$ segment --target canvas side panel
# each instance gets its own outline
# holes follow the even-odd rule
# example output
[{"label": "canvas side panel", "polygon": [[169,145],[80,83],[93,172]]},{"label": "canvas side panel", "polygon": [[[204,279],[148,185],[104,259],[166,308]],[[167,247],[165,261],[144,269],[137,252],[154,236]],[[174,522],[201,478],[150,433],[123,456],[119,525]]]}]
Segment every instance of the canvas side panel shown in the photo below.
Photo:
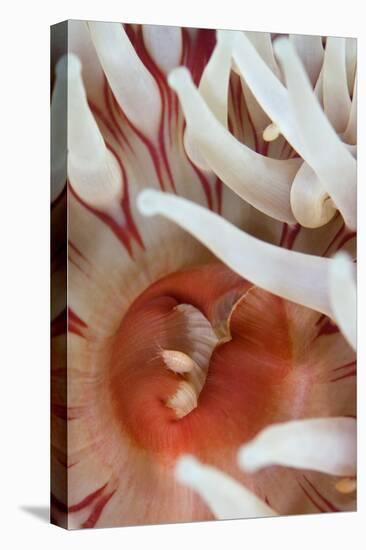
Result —
[{"label": "canvas side panel", "polygon": [[66,187],[67,171],[67,79],[56,78],[56,69],[57,63],[67,51],[68,22],[62,22],[51,27],[51,191],[51,522],[67,529],[67,368],[67,212],[67,191]]}]

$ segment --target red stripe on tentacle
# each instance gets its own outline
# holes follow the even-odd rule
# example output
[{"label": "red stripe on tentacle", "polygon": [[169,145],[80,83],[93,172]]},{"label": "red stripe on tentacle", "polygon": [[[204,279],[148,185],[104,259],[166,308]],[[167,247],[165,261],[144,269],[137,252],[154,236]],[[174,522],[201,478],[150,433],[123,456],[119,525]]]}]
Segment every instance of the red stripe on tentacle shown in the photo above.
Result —
[{"label": "red stripe on tentacle", "polygon": [[245,137],[244,132],[244,126],[243,122],[244,118],[243,111],[243,103],[244,99],[241,84],[240,78],[238,76],[237,81],[237,94],[236,92],[237,98],[238,118],[240,127],[242,134],[242,136],[243,142]]},{"label": "red stripe on tentacle", "polygon": [[[92,110],[108,129],[121,147],[123,149],[123,144],[127,145],[133,154],[133,148],[126,135],[112,107],[114,107],[120,118],[121,116],[124,122],[136,135],[146,147],[151,157],[161,189],[164,190],[164,184],[158,157],[154,146],[130,121],[125,114],[112,93],[107,82],[105,83],[104,93],[107,111],[114,125],[115,131],[101,111],[93,104],[89,104]],[[125,29],[130,40],[135,45],[133,40],[134,32],[132,28],[126,24]],[[123,164],[120,158],[109,144],[109,148],[117,158],[119,164]],[[127,189],[127,181],[125,182],[125,189]],[[128,243],[124,242],[125,246],[128,248]]]},{"label": "red stripe on tentacle", "polygon": [[[233,125],[232,118],[229,114],[228,119],[228,129],[231,134],[235,135],[234,127]],[[231,95],[232,95],[231,88],[231,83],[230,81],[229,87]],[[239,136],[235,136],[238,138],[239,140]]]},{"label": "red stripe on tentacle", "polygon": [[268,497],[269,496],[265,496],[264,500],[267,505],[272,508],[273,508]]},{"label": "red stripe on tentacle", "polygon": [[67,469],[70,469],[77,465],[81,462],[81,459],[74,459],[72,462],[72,456],[69,452],[68,456],[68,460]]},{"label": "red stripe on tentacle", "polygon": [[217,202],[217,210],[218,214],[222,215],[222,201],[223,189],[223,185],[222,181],[218,178],[217,177],[215,184],[215,190]]},{"label": "red stripe on tentacle", "polygon": [[82,337],[84,337],[83,331],[88,328],[87,324],[79,317],[76,314],[72,309],[68,308],[68,332],[76,334]]},{"label": "red stripe on tentacle", "polygon": [[108,119],[103,113],[101,109],[97,108],[99,107],[88,99],[88,104],[95,118],[99,120],[113,137],[123,150],[127,144],[132,152],[132,148],[120,125],[119,125],[112,108],[111,102],[114,98],[111,91],[106,77],[104,77],[104,88],[103,92],[105,104],[106,111],[110,118],[111,122]]},{"label": "red stripe on tentacle", "polygon": [[164,126],[165,110],[163,107],[163,113],[162,120],[159,131],[159,146],[160,152],[170,183],[172,189],[176,194],[176,188],[175,184],[170,165],[169,164],[164,141]]},{"label": "red stripe on tentacle", "polygon": [[334,372],[338,371],[342,369],[349,368],[355,366],[356,362],[357,361],[353,361],[351,362],[346,364],[339,367],[333,369]]},{"label": "red stripe on tentacle", "polygon": [[305,480],[312,490],[326,507],[329,509],[325,511],[335,512],[339,512],[341,510],[338,508],[321,494],[318,489],[317,490],[313,483],[311,483],[309,479],[305,476],[303,476],[304,480]]},{"label": "red stripe on tentacle", "polygon": [[352,239],[356,236],[356,232],[351,232],[346,228],[347,233],[340,242],[337,246],[337,250],[341,249],[343,247]]},{"label": "red stripe on tentacle", "polygon": [[71,247],[73,251],[85,261],[85,262],[90,263],[89,261],[75,245],[69,240],[68,242],[70,249]]},{"label": "red stripe on tentacle", "polygon": [[335,243],[343,233],[345,230],[345,225],[344,222],[325,250],[323,254],[323,256],[325,256],[329,253],[331,249],[334,245]]},{"label": "red stripe on tentacle", "polygon": [[351,372],[344,374],[330,380],[330,382],[336,382],[347,378],[354,377],[356,376],[357,372],[356,368],[355,370],[354,368]]},{"label": "red stripe on tentacle", "polygon": [[74,513],[79,511],[85,508],[91,504],[95,499],[102,494],[106,487],[107,487],[108,483],[107,483],[92,493],[90,494],[81,501],[78,503],[69,507],[68,510],[69,513]]},{"label": "red stripe on tentacle", "polygon": [[166,151],[164,136],[165,124],[167,122],[170,139],[172,143],[171,123],[172,115],[172,94],[170,88],[168,88],[165,76],[154,62],[146,48],[143,40],[142,29],[143,28],[139,27],[134,45],[139,57],[152,75],[153,75],[158,86],[162,104],[162,113],[159,130],[158,140],[159,152],[169,180],[170,185],[174,192],[176,191],[174,180]]},{"label": "red stripe on tentacle", "polygon": [[135,156],[135,150],[129,139],[123,131],[123,124],[125,124],[131,132],[133,132],[140,141],[146,148],[152,160],[154,167],[160,186],[163,188],[162,176],[157,158],[154,152],[154,146],[132,123],[125,114],[123,110],[114,96],[110,88],[108,88],[108,98],[111,111],[111,115],[119,133],[123,134],[123,137],[130,150],[131,154]]},{"label": "red stripe on tentacle", "polygon": [[[76,256],[79,257],[85,262],[90,265],[89,261],[75,245],[69,240],[68,242],[69,248],[70,249],[75,252]],[[71,258],[69,253],[68,257],[68,261],[71,263],[79,270],[84,274],[86,278],[90,279],[90,275],[85,271],[82,268],[77,262],[77,259],[75,259]]]},{"label": "red stripe on tentacle", "polygon": [[260,153],[264,156],[268,156],[268,151],[270,143],[267,141],[268,142],[264,142],[264,143],[260,149]]},{"label": "red stripe on tentacle", "polygon": [[[190,70],[194,83],[198,86],[204,68],[213,51],[216,42],[215,31],[207,30],[199,30],[196,39],[196,48],[193,48],[192,40],[186,29],[182,29],[183,43],[183,64]],[[213,210],[213,202],[211,186],[201,170],[200,171],[192,162],[191,164],[200,180],[202,186],[207,200],[208,207]],[[217,179],[215,183],[215,190],[218,204],[217,211],[221,214],[222,204],[222,183]],[[202,57],[196,54],[198,52],[203,53]]]},{"label": "red stripe on tentacle", "polygon": [[199,179],[203,189],[206,196],[208,207],[211,210],[213,210],[213,202],[212,197],[211,188],[210,184],[202,172],[190,161],[190,163],[195,172]]},{"label": "red stripe on tentacle", "polygon": [[132,255],[132,250],[130,241],[132,237],[143,249],[144,246],[136,225],[133,219],[130,207],[127,173],[119,155],[115,149],[106,141],[106,145],[109,150],[114,156],[118,163],[122,174],[122,183],[124,190],[123,197],[121,203],[121,208],[124,214],[125,218],[123,226],[118,225],[113,218],[103,212],[92,207],[83,201],[83,199],[76,193],[70,184],[70,191],[77,200],[85,207],[110,227],[126,249],[129,254]]},{"label": "red stripe on tentacle", "polygon": [[[172,93],[166,82],[166,77],[156,65],[146,48],[143,41],[142,30],[140,29],[136,32],[127,25],[126,30],[128,36],[136,51],[146,67],[154,77],[159,89],[162,102],[162,118],[160,124],[158,140],[159,153],[171,187],[174,192],[176,192],[176,188],[165,146],[164,134],[165,124],[168,124],[170,138],[171,138],[172,114],[173,110],[172,99],[177,95]],[[201,34],[199,43],[204,43],[205,47],[198,50],[203,56],[196,56],[192,66],[192,60],[188,59],[185,51],[184,40],[183,36],[183,50],[182,59],[191,71],[195,71],[201,75],[204,66],[212,52],[213,44],[210,45],[209,35],[212,43],[212,30],[209,34],[200,30]],[[149,151],[154,163],[162,190],[164,190],[164,186],[158,166],[159,158],[156,157],[156,151],[154,151],[154,147],[145,136],[143,136],[128,120],[128,122],[138,136],[143,140]],[[213,206],[211,188],[209,183],[205,176],[196,166],[191,163],[193,168],[201,182],[210,210]],[[200,57],[204,58],[204,62],[199,62]],[[184,129],[184,124],[182,130],[182,136]]]},{"label": "red stripe on tentacle", "polygon": [[321,336],[326,335],[334,334],[340,332],[338,326],[333,323],[328,317],[323,314],[322,314],[314,325],[319,326],[319,329],[317,333],[314,338],[315,339]]},{"label": "red stripe on tentacle", "polygon": [[75,266],[86,278],[90,279],[90,275],[85,271],[83,269],[74,259],[69,257],[68,259],[69,263]]},{"label": "red stripe on tentacle", "polygon": [[[126,219],[125,222],[125,226],[123,227],[119,226],[111,217],[87,204],[80,196],[76,194],[71,183],[70,187],[70,191],[73,195],[85,208],[91,212],[109,226],[116,235],[131,256],[131,246],[127,228]],[[126,189],[127,185],[124,181],[124,188]],[[121,167],[121,165],[117,156],[116,157],[117,160]],[[124,169],[122,169],[122,173],[124,174]]]},{"label": "red stripe on tentacle", "polygon": [[[229,91],[228,126],[229,130],[241,143],[245,143],[247,129],[244,124],[244,118],[243,109],[245,102],[240,79],[238,75],[232,72],[229,82]],[[234,119],[236,123],[236,130],[235,132],[233,121]]]},{"label": "red stripe on tentacle", "polygon": [[[122,176],[124,188],[123,198],[121,203],[122,209],[125,215],[125,219],[126,227],[128,231],[128,239],[131,235],[139,245],[144,249],[144,245],[136,225],[132,216],[129,195],[129,190],[127,173],[122,161],[116,150],[109,144],[106,145],[114,155],[117,160],[119,165],[122,172]],[[109,224],[117,235],[117,236],[121,233],[121,239],[124,235],[121,231],[121,228],[114,222],[110,219],[111,224]],[[130,254],[130,245],[129,241],[127,249]]]},{"label": "red stripe on tentacle", "polygon": [[[229,83],[229,91],[228,89],[229,96],[228,101],[230,101],[230,106],[232,106],[232,110],[235,111],[237,110],[237,107],[235,103],[237,94],[234,93],[234,85],[233,80],[234,79],[230,78]],[[235,135],[235,133],[232,119],[234,118],[237,122],[239,119],[237,115],[236,117],[237,113],[236,112],[234,116],[234,117],[230,116],[230,111],[228,108],[228,128],[230,133],[234,135]],[[235,136],[238,137],[239,140],[239,136]]]},{"label": "red stripe on tentacle", "polygon": [[284,223],[283,226],[280,242],[280,246],[287,249],[291,250],[293,247],[295,243],[295,241],[300,232],[301,228],[300,224],[289,225],[289,224]]},{"label": "red stripe on tentacle", "polygon": [[[196,174],[199,179],[203,189],[207,201],[207,205],[210,210],[214,210],[213,203],[212,191],[211,186],[208,180],[205,176],[203,172],[193,163],[187,155],[187,160]],[[184,120],[182,127],[182,135],[183,135],[186,127],[186,123]],[[184,144],[183,147],[184,150]]]},{"label": "red stripe on tentacle", "polygon": [[284,140],[281,150],[279,154],[279,158],[289,158],[292,152],[293,152],[292,147],[285,139]]},{"label": "red stripe on tentacle", "polygon": [[254,150],[257,152],[259,152],[259,148],[258,137],[256,132],[255,125],[251,116],[249,109],[247,109],[248,118],[249,124],[251,128],[254,139]]},{"label": "red stripe on tentacle", "polygon": [[303,486],[298,480],[298,484],[301,489],[306,496],[319,512],[324,513],[328,512],[329,511],[325,509],[319,505],[316,501],[310,494]]},{"label": "red stripe on tentacle", "polygon": [[211,55],[216,42],[215,31],[206,29],[197,29],[197,34],[193,40],[189,34],[187,28],[182,29],[183,53],[183,63],[189,70],[192,76],[192,80],[197,86],[202,75],[202,73],[207,62]]},{"label": "red stripe on tentacle", "polygon": [[137,129],[125,115],[122,110],[118,103],[116,106],[124,118],[126,123],[130,128],[136,135],[145,146],[147,149],[150,156],[152,160],[158,181],[161,188],[164,192],[165,188],[164,181],[161,169],[159,156],[157,151],[155,147],[151,142],[141,131]]},{"label": "red stripe on tentacle", "polygon": [[295,241],[301,229],[301,228],[300,224],[296,224],[293,226],[289,226],[289,231],[287,244],[287,248],[290,250],[293,248]]},{"label": "red stripe on tentacle", "polygon": [[344,222],[327,247],[323,254],[323,256],[329,255],[334,253],[342,248],[352,239],[356,237],[356,232],[351,231],[345,226]]},{"label": "red stripe on tentacle", "polygon": [[123,151],[127,147],[132,155],[134,151],[129,139],[123,130],[123,127],[121,123],[118,119],[118,117],[126,118],[124,114],[122,113],[110,87],[107,80],[105,82],[105,88],[104,92],[107,112],[113,124],[113,126],[97,107],[89,102],[89,105],[92,110],[94,115],[106,128],[111,134]]},{"label": "red stripe on tentacle", "polygon": [[124,150],[126,145],[130,151],[133,152],[133,149],[128,139],[123,130],[122,124],[120,125],[116,116],[113,109],[113,105],[114,107],[118,104],[108,84],[107,78],[105,79],[104,92],[104,96],[108,113],[112,120],[116,128],[121,139],[116,138],[118,142]]},{"label": "red stripe on tentacle", "polygon": [[100,517],[102,513],[104,508],[116,491],[115,489],[114,491],[105,496],[97,502],[97,503],[93,511],[86,521],[80,526],[83,528],[91,528],[95,527],[96,524]]},{"label": "red stripe on tentacle", "polygon": [[[90,106],[95,116],[101,120],[121,148],[124,149],[126,145],[133,155],[134,150],[117,119],[113,111],[111,102],[120,110],[119,106],[110,89],[107,80],[105,82],[105,99],[108,112],[115,126],[115,130],[97,107],[93,105]],[[125,216],[125,222],[131,235],[143,249],[144,245],[132,216],[130,205],[127,173],[120,155],[111,144],[107,142],[107,147],[114,155],[121,169],[124,188],[124,194],[121,205]],[[124,245],[131,255],[131,248],[128,240],[124,240],[121,233],[121,228],[110,219],[110,225],[119,238],[122,239]]]},{"label": "red stripe on tentacle", "polygon": [[[158,152],[152,142],[126,118],[126,120],[131,128],[143,142],[147,148],[153,161],[161,189],[164,191],[165,187],[160,165],[161,159],[165,169],[172,189],[176,192],[174,182],[166,153],[164,141],[164,127],[166,104],[170,102],[170,95],[167,91],[167,87],[165,77],[154,63],[144,45],[141,27],[136,33],[130,25],[126,25],[125,28],[127,35],[135,49],[140,59],[152,75],[157,83],[161,99],[162,111],[158,136]],[[168,104],[168,111],[172,110]]]},{"label": "red stripe on tentacle", "polygon": [[[341,366],[335,368],[331,370],[330,375],[331,377],[332,373],[334,377],[329,380],[329,382],[335,382],[348,378],[353,377],[357,375],[356,362],[356,360],[353,361],[348,363]],[[336,373],[338,374],[333,374]]]},{"label": "red stripe on tentacle", "polygon": [[284,246],[284,243],[287,237],[288,228],[288,224],[286,223],[283,224],[283,226],[280,241],[279,246],[282,247]]},{"label": "red stripe on tentacle", "polygon": [[[175,94],[173,94],[167,83],[165,74],[161,70],[156,64],[146,47],[143,38],[142,27],[139,27],[136,33],[134,30],[129,37],[134,46],[139,57],[149,71],[153,76],[158,86],[162,102],[162,117],[159,132],[159,146],[172,188],[175,189],[174,183],[166,154],[164,142],[164,125],[167,120],[170,143],[172,145],[172,127],[173,103]],[[182,61],[183,54],[182,52],[181,61]]]},{"label": "red stripe on tentacle", "polygon": [[111,150],[115,155],[119,163],[123,176],[124,188],[124,192],[122,202],[122,208],[125,215],[126,221],[126,225],[128,229],[130,234],[144,250],[144,245],[141,237],[139,233],[136,225],[133,219],[130,204],[128,183],[128,179],[126,171],[120,158],[116,152],[110,147]]}]

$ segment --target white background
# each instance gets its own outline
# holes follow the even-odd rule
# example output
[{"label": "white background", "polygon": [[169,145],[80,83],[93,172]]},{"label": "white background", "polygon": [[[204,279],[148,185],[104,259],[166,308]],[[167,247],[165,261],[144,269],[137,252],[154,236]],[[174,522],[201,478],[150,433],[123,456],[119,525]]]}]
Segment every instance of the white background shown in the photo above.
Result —
[{"label": "white background", "polygon": [[[88,0],[88,2],[62,0],[58,2],[12,2],[2,7],[1,42],[1,107],[0,122],[1,152],[0,196],[1,252],[0,274],[1,286],[0,316],[1,420],[0,445],[0,543],[3,548],[59,549],[142,548],[176,549],[187,548],[276,548],[298,550],[305,548],[365,548],[365,367],[364,329],[365,325],[364,289],[365,211],[365,151],[360,161],[359,182],[359,232],[361,236],[359,271],[359,373],[359,513],[228,522],[137,528],[128,528],[67,532],[46,523],[49,494],[49,147],[49,25],[68,18],[111,20],[200,27],[224,28],[331,35],[359,36],[359,97],[365,97],[365,26],[360,1],[346,0],[342,2],[323,0],[225,1],[215,8],[205,0],[171,0],[167,2],[126,0],[120,2]],[[359,138],[365,138],[364,101],[360,100]]]}]

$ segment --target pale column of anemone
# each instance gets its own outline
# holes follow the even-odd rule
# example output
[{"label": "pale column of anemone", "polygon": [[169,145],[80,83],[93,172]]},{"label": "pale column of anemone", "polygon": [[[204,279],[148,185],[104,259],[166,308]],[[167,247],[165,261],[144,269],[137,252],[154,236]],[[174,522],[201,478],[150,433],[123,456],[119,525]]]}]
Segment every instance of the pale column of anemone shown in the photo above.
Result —
[{"label": "pale column of anemone", "polygon": [[[231,37],[231,55],[236,68],[272,122],[264,131],[264,139],[271,141],[282,133],[300,157],[300,163],[290,177],[288,192],[282,203],[301,224],[310,227],[319,227],[333,218],[337,209],[341,212],[348,227],[354,230],[356,226],[356,162],[354,158],[356,95],[351,102],[348,86],[345,55],[346,39],[328,38],[322,70],[324,111],[313,90],[313,86],[298,56],[302,54],[312,69],[320,73],[321,61],[315,55],[315,48],[319,51],[319,38],[308,37],[310,48],[307,56],[306,45],[298,53],[287,38],[276,40],[275,50],[285,77],[286,87],[243,33],[237,33],[236,38]],[[159,214],[179,224],[203,243],[218,257],[240,275],[268,291],[321,312],[334,319],[351,345],[356,347],[356,299],[355,270],[351,258],[340,252],[332,259],[316,257],[282,249],[259,241],[244,233],[216,215],[182,199],[145,190],[139,197],[139,208],[147,216]],[[271,465],[279,465],[312,470],[345,477],[338,485],[339,491],[350,492],[355,490],[356,460],[356,421],[349,418],[318,418],[270,426],[238,452],[239,466],[249,473]],[[250,195],[246,192],[245,157],[239,158],[240,146],[225,129],[215,112],[194,87],[186,69],[177,69],[170,74],[169,81],[179,96],[186,118],[189,132],[194,136],[199,152],[210,167],[243,198],[250,201]],[[190,457],[184,457],[177,463],[176,478],[196,490],[209,505],[218,519],[274,515],[274,511],[225,474]],[[257,186],[266,173],[260,169],[252,180],[252,186]],[[278,193],[275,171],[269,171],[273,192]],[[274,207],[271,212],[263,209],[266,213],[277,217]]]},{"label": "pale column of anemone", "polygon": [[[74,375],[83,377],[93,362],[108,360],[108,353],[97,341],[110,338],[134,297],[162,275],[198,262],[205,253],[198,240],[231,269],[260,288],[331,317],[337,323],[351,345],[355,346],[355,293],[353,264],[344,253],[333,259],[288,250],[260,240],[228,222],[242,225],[242,212],[248,212],[247,204],[261,212],[258,223],[284,222],[291,228],[297,222],[307,227],[322,227],[340,211],[349,228],[355,229],[355,122],[354,57],[347,49],[342,38],[327,42],[325,57],[320,39],[295,37],[279,42],[276,60],[269,35],[219,32],[217,44],[196,90],[186,69],[179,68],[169,74],[169,83],[178,95],[187,124],[184,141],[187,153],[213,186],[217,176],[244,201],[240,203],[224,190],[222,216],[207,209],[198,178],[184,158],[170,158],[176,189],[171,189],[166,174],[163,178],[169,192],[174,190],[186,198],[154,190],[143,191],[138,200],[138,209],[149,218],[145,221],[133,204],[139,190],[146,186],[159,187],[152,165],[147,162],[141,142],[129,135],[134,151],[124,150],[125,166],[121,166],[106,144],[102,134],[115,146],[115,139],[100,117],[97,125],[89,104],[103,105],[104,75],[126,117],[150,144],[158,144],[163,100],[156,81],[138,56],[120,25],[91,23],[87,32],[79,28],[81,40],[92,41],[92,48],[71,48],[79,57],[68,57],[69,101],[69,177],[74,191],[90,209],[110,218],[121,233],[126,230],[126,210],[121,207],[125,192],[129,192],[132,214],[147,250],[141,252],[132,238],[133,261],[101,221],[70,196],[70,236],[76,248],[70,250],[72,262],[69,267],[71,303],[88,325],[99,328],[90,334],[92,357],[80,339],[71,339],[71,359],[81,362]],[[355,420],[342,418],[304,420],[267,428],[239,452],[239,465],[248,472],[273,464],[319,471],[341,476],[341,490],[347,493],[355,475]],[[270,506],[226,474],[187,456],[177,463],[177,480],[200,494],[218,518],[245,517],[276,514]],[[143,37],[148,51],[165,76],[181,62],[182,46],[179,30],[143,27]],[[228,86],[232,69],[240,76],[247,108],[244,116],[252,118],[253,132],[240,143],[229,130]],[[177,373],[195,372],[198,363],[174,350],[162,350],[162,357],[169,369]],[[197,403],[197,395],[191,393],[192,384],[182,394],[173,396],[172,408],[184,417]],[[70,441],[88,441],[81,426],[70,427]],[[189,317],[192,328],[197,321],[200,330],[210,330],[195,311]],[[129,458],[128,441],[116,460],[116,468]],[[186,230],[151,217],[158,213]],[[66,77],[62,60],[57,69],[59,80]],[[53,97],[53,111],[57,114],[57,85]],[[279,63],[285,76],[285,84],[279,80]],[[103,429],[104,418],[95,418],[96,425]],[[294,44],[309,76],[290,44]],[[125,189],[126,167],[131,184]],[[280,151],[288,148],[287,158],[281,159]],[[321,110],[312,87],[325,107]],[[102,475],[98,473],[95,486],[101,485]],[[162,137],[169,143],[169,135],[165,128]],[[127,289],[121,289],[121,276]],[[88,91],[89,106],[83,83]],[[169,46],[162,48],[163,39]],[[261,144],[254,150],[254,142]]]}]

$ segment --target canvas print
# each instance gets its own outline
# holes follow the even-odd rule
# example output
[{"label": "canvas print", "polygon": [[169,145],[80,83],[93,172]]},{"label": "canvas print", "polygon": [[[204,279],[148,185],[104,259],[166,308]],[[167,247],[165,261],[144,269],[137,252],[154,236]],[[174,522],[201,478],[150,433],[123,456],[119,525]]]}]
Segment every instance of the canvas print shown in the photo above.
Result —
[{"label": "canvas print", "polygon": [[51,503],[52,523],[71,529],[143,525],[356,510],[356,79],[356,38],[201,29],[74,20],[54,25],[51,31],[51,256],[52,260]]}]

